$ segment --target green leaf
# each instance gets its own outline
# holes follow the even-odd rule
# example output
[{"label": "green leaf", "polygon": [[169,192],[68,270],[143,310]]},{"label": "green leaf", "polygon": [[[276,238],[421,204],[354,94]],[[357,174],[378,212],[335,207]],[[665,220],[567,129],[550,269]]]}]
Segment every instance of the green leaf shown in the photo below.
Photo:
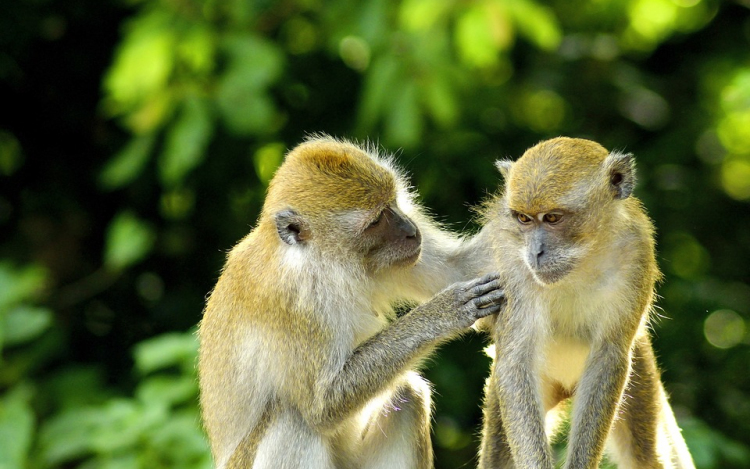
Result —
[{"label": "green leaf", "polygon": [[143,374],[173,366],[181,366],[193,369],[197,355],[198,345],[197,337],[192,333],[169,333],[141,342],[136,345],[134,352],[135,366],[138,371]]},{"label": "green leaf", "polygon": [[189,172],[201,163],[206,155],[206,150],[213,130],[210,109],[205,101],[196,97],[190,97],[184,102],[182,111],[176,121],[171,127],[166,137],[165,147],[159,159],[160,176],[163,183],[168,186],[174,186],[181,182]]},{"label": "green leaf", "polygon": [[149,404],[158,403],[170,407],[196,399],[198,395],[197,381],[193,375],[185,375],[183,376],[153,376],[141,382],[136,390],[136,396],[141,402]]},{"label": "green leaf", "polygon": [[152,248],[155,240],[155,234],[152,228],[128,211],[119,213],[110,224],[107,233],[104,257],[105,266],[114,270],[121,270],[143,259]]},{"label": "green leaf", "polygon": [[479,4],[470,7],[458,18],[455,31],[455,38],[458,50],[464,62],[475,67],[487,67],[497,62],[500,45],[495,39],[488,10],[485,5]]},{"label": "green leaf", "polygon": [[559,45],[562,39],[562,31],[553,10],[529,0],[515,0],[506,3],[512,16],[514,21],[517,25],[520,33],[542,49],[549,51],[555,50]]},{"label": "green leaf", "polygon": [[101,406],[69,409],[48,420],[40,433],[40,445],[43,459],[47,464],[55,465],[90,454],[107,454],[127,448],[133,448],[142,439],[149,428],[163,423],[168,417],[164,406],[144,406],[131,400],[121,399],[113,399]]},{"label": "green leaf", "polygon": [[409,82],[402,85],[401,89],[396,92],[391,105],[391,109],[386,122],[386,135],[389,141],[395,145],[399,146],[410,147],[418,142],[422,132],[423,121],[418,101],[418,90],[415,82]]},{"label": "green leaf", "polygon": [[154,135],[149,134],[132,137],[129,143],[107,163],[101,173],[99,179],[102,186],[107,189],[114,189],[122,187],[128,184],[138,177],[143,170],[147,162],[153,148],[155,140]]},{"label": "green leaf", "polygon": [[175,42],[174,31],[166,13],[158,9],[151,9],[149,12],[130,21],[127,26],[127,32],[115,54],[115,59],[104,80],[104,88],[111,108],[110,113],[117,114],[127,112],[139,106],[147,98],[162,91],[166,86],[173,69],[175,60]]},{"label": "green leaf", "polygon": [[241,75],[246,81],[246,86],[255,89],[260,89],[271,85],[280,77],[284,63],[284,55],[276,44],[261,37],[251,34],[234,34],[226,37],[223,43],[223,48],[229,58],[229,66],[226,75]]},{"label": "green leaf", "polygon": [[0,261],[0,296],[0,314],[6,310],[19,302],[31,299],[43,288],[47,278],[46,272],[43,268],[31,265],[18,268],[13,266],[10,262],[4,261]]},{"label": "green leaf", "polygon": [[[103,458],[98,458],[90,460],[78,467],[78,469],[141,469],[145,467],[152,467],[152,466],[139,463],[139,455],[135,452],[132,453],[119,454],[111,455],[107,455]],[[153,461],[148,461],[152,464],[153,464]]]},{"label": "green leaf", "polygon": [[399,21],[405,29],[413,31],[423,31],[429,29],[439,21],[447,16],[454,3],[447,1],[423,0],[405,0],[401,5],[399,9]]},{"label": "green leaf", "polygon": [[218,92],[218,103],[228,129],[237,135],[243,135],[262,134],[271,131],[277,121],[277,113],[275,104],[266,93],[246,87],[241,78],[232,82],[226,79]]},{"label": "green leaf", "polygon": [[229,65],[227,71],[220,79],[216,93],[217,105],[229,129],[239,135],[245,135],[269,132],[279,123],[276,106],[267,93],[267,88],[277,80],[283,68],[284,57],[280,50],[275,44],[249,34],[230,36],[223,45],[229,59]]},{"label": "green leaf", "polygon": [[11,346],[27,342],[39,336],[51,326],[53,321],[53,316],[51,311],[45,308],[21,305],[10,310],[5,318],[5,330],[4,341],[6,346]]},{"label": "green leaf", "polygon": [[74,364],[54,373],[46,378],[44,385],[39,394],[49,397],[51,405],[58,409],[79,408],[99,402],[103,399],[110,397],[109,391],[105,389],[104,379],[102,371],[97,366],[83,366],[79,364]]},{"label": "green leaf", "polygon": [[253,160],[256,172],[259,178],[264,184],[268,184],[283,159],[285,147],[284,143],[270,143],[258,149],[253,156]]},{"label": "green leaf", "polygon": [[384,113],[385,105],[388,102],[387,97],[392,90],[396,81],[398,70],[398,62],[392,55],[384,55],[373,61],[367,72],[364,83],[364,88],[358,112],[358,122],[364,131],[371,130]]},{"label": "green leaf", "polygon": [[11,133],[4,130],[0,130],[0,176],[11,176],[20,168],[23,163],[24,158],[21,145],[17,138]]},{"label": "green leaf", "polygon": [[32,409],[29,403],[30,393],[27,387],[16,387],[0,398],[0,469],[23,469],[27,467],[26,461],[31,445],[34,428],[34,417]]},{"label": "green leaf", "polygon": [[447,127],[451,126],[456,122],[459,112],[458,105],[454,97],[453,92],[448,82],[441,75],[436,75],[428,80],[422,88],[424,102],[431,115],[440,126]]},{"label": "green leaf", "polygon": [[[170,415],[169,421],[158,427],[152,429],[149,435],[149,441],[158,452],[161,460],[165,461],[165,467],[204,469],[209,469],[213,467],[206,439],[198,423],[200,418],[196,408],[192,407],[187,409],[177,411]],[[148,455],[142,453],[142,459],[148,468]]]}]

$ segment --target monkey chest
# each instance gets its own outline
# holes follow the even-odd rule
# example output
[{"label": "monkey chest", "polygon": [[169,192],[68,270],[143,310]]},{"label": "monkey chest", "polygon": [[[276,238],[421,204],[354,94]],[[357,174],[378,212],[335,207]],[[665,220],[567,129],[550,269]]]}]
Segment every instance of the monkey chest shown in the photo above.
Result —
[{"label": "monkey chest", "polygon": [[553,337],[548,342],[544,348],[540,362],[542,375],[549,384],[554,386],[558,385],[567,390],[573,389],[583,373],[591,348],[589,344],[583,341],[571,338]]},{"label": "monkey chest", "polygon": [[539,342],[544,345],[539,350],[541,355],[539,361],[542,373],[551,383],[558,384],[568,391],[573,389],[583,373],[591,350],[597,341],[610,335],[611,328],[617,327],[619,312],[613,306],[612,292],[604,292],[594,289],[586,295],[573,294],[558,297],[543,307],[549,322],[544,339]]}]

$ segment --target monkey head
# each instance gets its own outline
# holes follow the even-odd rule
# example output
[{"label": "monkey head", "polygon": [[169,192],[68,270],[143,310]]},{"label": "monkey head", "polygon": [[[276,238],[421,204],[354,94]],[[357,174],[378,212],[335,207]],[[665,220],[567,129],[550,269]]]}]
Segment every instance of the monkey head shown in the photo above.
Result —
[{"label": "monkey head", "polygon": [[352,144],[326,137],[314,137],[295,148],[289,153],[271,181],[261,219],[275,227],[279,241],[289,249],[321,255],[329,262],[358,262],[371,272],[387,268],[413,265],[418,260],[421,250],[421,234],[417,226],[402,210],[412,202],[403,178],[391,165],[389,161],[372,152],[367,152]]},{"label": "monkey head", "polygon": [[582,258],[595,249],[597,234],[606,229],[618,210],[616,204],[631,195],[635,182],[635,173],[632,155],[608,151],[599,144],[589,140],[560,137],[542,142],[526,151],[516,162],[498,161],[496,165],[505,178],[503,227],[512,233],[520,245],[519,254],[537,282],[542,285],[554,284],[574,270]]}]

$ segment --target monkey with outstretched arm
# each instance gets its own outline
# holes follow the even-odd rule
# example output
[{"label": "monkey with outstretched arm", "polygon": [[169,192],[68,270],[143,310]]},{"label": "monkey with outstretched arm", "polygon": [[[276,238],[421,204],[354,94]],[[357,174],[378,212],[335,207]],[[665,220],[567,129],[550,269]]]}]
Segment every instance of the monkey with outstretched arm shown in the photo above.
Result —
[{"label": "monkey with outstretched arm", "polygon": [[661,382],[648,331],[656,283],[661,277],[655,260],[653,227],[640,202],[631,195],[636,182],[633,155],[608,151],[593,141],[557,137],[532,147],[517,162],[499,161],[497,165],[505,180],[505,189],[482,208],[483,228],[469,243],[475,252],[492,252],[491,260],[476,271],[498,270],[509,300],[499,315],[481,320],[493,335],[496,357],[485,389],[484,422],[479,468],[553,469],[554,463],[548,439],[555,430],[547,428],[563,400],[573,397],[566,469],[597,469],[606,445],[612,459],[621,468],[694,468],[693,462],[678,427]]},{"label": "monkey with outstretched arm", "polygon": [[[431,468],[433,459],[430,437],[430,386],[413,370],[436,345],[468,329],[477,319],[498,312],[504,296],[495,275],[455,284],[465,276],[461,266],[465,249],[421,212],[401,175],[387,158],[353,144],[324,137],[313,137],[290,152],[270,183],[263,209],[255,228],[231,250],[221,275],[208,300],[199,329],[199,379],[203,420],[217,468],[326,468]],[[392,322],[394,301],[426,302]]]}]

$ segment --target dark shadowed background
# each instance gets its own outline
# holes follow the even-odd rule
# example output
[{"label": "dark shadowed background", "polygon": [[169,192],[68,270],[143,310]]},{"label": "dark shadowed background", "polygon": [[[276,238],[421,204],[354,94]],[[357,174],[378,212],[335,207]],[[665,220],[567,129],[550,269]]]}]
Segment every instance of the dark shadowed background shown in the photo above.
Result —
[{"label": "dark shadowed background", "polygon": [[[519,155],[539,140],[560,135],[584,137],[636,154],[639,176],[638,192],[658,228],[658,259],[665,275],[653,334],[666,385],[698,468],[750,468],[750,3],[746,0],[442,0],[277,0],[14,0],[0,6],[0,468],[210,468],[211,462],[198,420],[194,329],[227,251],[255,222],[267,183],[286,151],[312,132],[377,141],[408,169],[424,203],[454,230],[466,233],[476,229],[470,209],[499,186],[493,160]],[[484,338],[475,334],[442,348],[425,370],[435,387],[434,441],[438,468],[474,467],[483,382],[488,370]]]}]

